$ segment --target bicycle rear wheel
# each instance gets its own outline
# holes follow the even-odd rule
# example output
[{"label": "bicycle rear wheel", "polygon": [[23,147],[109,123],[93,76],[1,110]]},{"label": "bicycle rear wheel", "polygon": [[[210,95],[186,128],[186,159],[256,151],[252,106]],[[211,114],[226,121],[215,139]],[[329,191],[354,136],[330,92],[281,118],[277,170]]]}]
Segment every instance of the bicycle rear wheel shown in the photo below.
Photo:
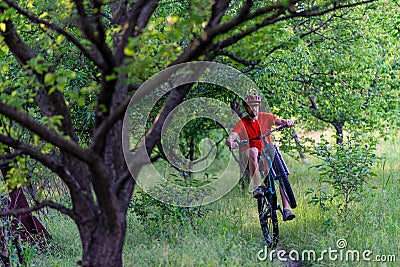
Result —
[{"label": "bicycle rear wheel", "polygon": [[273,247],[278,243],[279,237],[279,232],[278,221],[275,207],[276,207],[276,194],[271,195],[269,192],[267,196],[265,195],[257,199],[258,203],[258,207],[259,217],[261,228],[263,235],[268,247]]}]

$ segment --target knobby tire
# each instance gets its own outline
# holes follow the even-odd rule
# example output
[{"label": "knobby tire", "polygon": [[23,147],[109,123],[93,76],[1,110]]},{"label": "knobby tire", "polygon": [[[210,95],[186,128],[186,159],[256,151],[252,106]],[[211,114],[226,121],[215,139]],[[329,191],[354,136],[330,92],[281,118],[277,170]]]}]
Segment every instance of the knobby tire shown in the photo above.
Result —
[{"label": "knobby tire", "polygon": [[293,209],[297,207],[297,205],[292,188],[291,187],[289,180],[281,161],[280,161],[279,157],[276,156],[273,164],[275,170],[278,175],[278,179],[280,186],[282,189],[288,201],[290,207]]},{"label": "knobby tire", "polygon": [[279,237],[279,233],[278,220],[276,211],[276,207],[272,208],[277,205],[276,202],[276,194],[272,195],[268,193],[268,196],[265,195],[257,199],[258,205],[259,216],[261,228],[263,235],[268,247],[273,247],[278,243]]}]

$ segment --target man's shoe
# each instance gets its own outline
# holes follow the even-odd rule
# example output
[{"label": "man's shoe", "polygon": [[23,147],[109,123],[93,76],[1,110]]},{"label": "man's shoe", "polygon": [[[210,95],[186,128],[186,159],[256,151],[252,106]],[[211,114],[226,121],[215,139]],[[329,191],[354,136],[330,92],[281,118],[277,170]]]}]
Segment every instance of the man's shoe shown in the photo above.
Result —
[{"label": "man's shoe", "polygon": [[255,198],[259,198],[263,196],[264,192],[262,187],[260,186],[258,186],[253,192],[253,197]]},{"label": "man's shoe", "polygon": [[297,216],[289,209],[284,209],[283,212],[283,219],[284,221],[288,221],[292,220]]}]

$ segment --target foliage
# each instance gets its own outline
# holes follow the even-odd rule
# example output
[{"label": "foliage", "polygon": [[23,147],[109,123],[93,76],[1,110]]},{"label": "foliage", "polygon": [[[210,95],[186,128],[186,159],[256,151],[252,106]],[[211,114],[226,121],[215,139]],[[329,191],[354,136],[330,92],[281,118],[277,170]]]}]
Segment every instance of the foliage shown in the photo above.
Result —
[{"label": "foliage", "polygon": [[183,225],[189,223],[195,226],[196,224],[201,222],[201,218],[205,217],[210,210],[209,208],[205,207],[188,208],[175,206],[167,203],[162,202],[152,197],[148,194],[142,191],[139,191],[134,194],[130,203],[130,211],[136,214],[148,227],[146,228],[148,232],[157,235],[162,234],[164,226],[167,223]]},{"label": "foliage", "polygon": [[326,202],[337,203],[339,209],[343,209],[347,211],[349,204],[355,201],[360,200],[363,195],[365,185],[371,177],[376,175],[372,168],[377,159],[376,150],[377,140],[372,137],[355,132],[347,138],[348,140],[342,145],[330,145],[328,141],[322,137],[321,142],[316,146],[315,155],[324,159],[323,163],[315,166],[319,170],[319,174],[323,181],[329,184],[333,188],[334,194],[332,195],[322,190],[318,192],[310,191],[314,194],[310,202],[317,204],[326,209]]},{"label": "foliage", "polygon": [[[400,79],[398,56],[398,36],[394,35],[391,25],[392,18],[397,17],[400,8],[392,2],[385,1],[381,3],[377,3],[367,8],[358,8],[351,12],[345,11],[339,15],[340,19],[334,19],[337,15],[328,14],[323,18],[311,18],[305,21],[301,20],[294,20],[286,27],[292,30],[288,38],[294,38],[301,36],[295,46],[282,46],[262,63],[263,68],[254,70],[253,77],[260,85],[272,108],[272,112],[284,117],[291,117],[296,118],[297,123],[307,130],[319,130],[327,125],[348,129],[354,127],[368,131],[378,130],[384,132],[389,130],[385,127],[380,127],[380,122],[392,125],[399,123],[394,118],[399,114],[399,92],[398,87]],[[336,135],[343,134],[337,130]]]}]

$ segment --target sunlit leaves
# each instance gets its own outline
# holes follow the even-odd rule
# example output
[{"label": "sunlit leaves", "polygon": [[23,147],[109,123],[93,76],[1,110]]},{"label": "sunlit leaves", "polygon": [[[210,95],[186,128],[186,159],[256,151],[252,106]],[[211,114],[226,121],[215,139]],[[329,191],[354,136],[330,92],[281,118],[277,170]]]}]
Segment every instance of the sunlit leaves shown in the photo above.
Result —
[{"label": "sunlit leaves", "polygon": [[[9,6],[4,6],[5,9],[0,14],[0,22],[3,23],[7,21],[8,20],[12,20],[18,16],[15,10],[11,8],[7,7]],[[4,28],[5,26],[5,25],[3,26]],[[4,29],[5,32],[5,27]]]},{"label": "sunlit leaves", "polygon": [[55,83],[56,79],[56,75],[53,73],[47,73],[44,78],[44,81],[45,85],[53,85]]},{"label": "sunlit leaves", "polygon": [[132,83],[141,83],[148,77],[152,76],[163,68],[167,67],[173,60],[175,60],[182,48],[179,42],[183,37],[181,31],[177,27],[178,17],[175,17],[174,22],[169,25],[166,17],[160,17],[149,23],[148,30],[144,32],[140,37],[132,38],[130,39],[128,44],[124,50],[125,55],[130,56],[126,61],[125,71],[132,77]]},{"label": "sunlit leaves", "polygon": [[0,191],[5,193],[10,191],[16,188],[20,188],[20,187],[28,182],[29,173],[27,163],[29,158],[25,157],[17,157],[15,161],[11,162],[10,165],[11,169],[7,172],[7,181],[0,186]]},{"label": "sunlit leaves", "polygon": [[5,32],[6,32],[6,24],[2,22],[0,24],[0,31]]}]

